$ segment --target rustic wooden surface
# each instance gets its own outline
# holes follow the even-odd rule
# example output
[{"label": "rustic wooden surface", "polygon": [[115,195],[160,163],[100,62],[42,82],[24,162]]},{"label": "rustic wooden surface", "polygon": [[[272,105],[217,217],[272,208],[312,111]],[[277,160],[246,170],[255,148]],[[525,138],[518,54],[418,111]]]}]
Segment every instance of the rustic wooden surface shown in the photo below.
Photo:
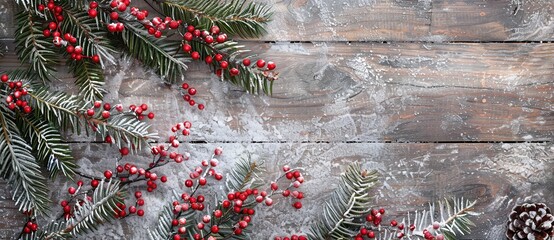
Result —
[{"label": "rustic wooden surface", "polygon": [[[462,196],[479,201],[477,210],[485,213],[475,219],[479,226],[466,239],[501,239],[505,216],[514,204],[526,201],[542,201],[554,207],[554,99],[554,44],[548,42],[554,38],[554,1],[501,0],[495,1],[467,0],[380,1],[368,0],[345,1],[313,0],[271,1],[275,14],[267,35],[260,39],[242,42],[265,58],[276,62],[280,73],[272,97],[248,95],[233,86],[217,81],[201,64],[192,64],[185,79],[198,89],[197,100],[207,104],[206,110],[199,111],[184,105],[175,87],[167,88],[153,72],[143,70],[139,63],[122,60],[119,66],[109,69],[107,101],[126,104],[147,103],[157,112],[152,128],[165,136],[169,126],[181,120],[192,120],[194,130],[189,139],[197,143],[186,145],[197,159],[207,156],[216,145],[226,149],[222,161],[226,170],[235,159],[251,153],[254,159],[264,160],[271,173],[284,163],[304,167],[307,172],[305,209],[290,214],[285,203],[259,216],[259,233],[255,239],[266,239],[274,234],[301,231],[315,218],[319,205],[333,189],[345,165],[355,161],[381,172],[383,184],[375,191],[375,204],[390,209],[391,215],[402,217],[406,211],[420,210],[425,202],[452,196]],[[78,162],[95,172],[112,165],[116,150],[82,136],[69,136]],[[158,208],[168,196],[161,192],[147,199],[152,202],[145,218],[116,223],[104,229],[105,237],[138,239],[153,222]],[[1,182],[0,201],[0,216],[8,221],[0,224],[0,239],[12,238],[21,228],[21,216],[13,206],[6,184]],[[13,16],[13,1],[0,0],[0,39],[9,40],[14,28],[9,23]],[[188,172],[185,168],[171,168],[175,182],[164,187],[175,189]],[[20,66],[12,52],[0,60],[0,69]],[[58,88],[70,87],[71,77],[62,72]],[[66,187],[65,183],[58,182],[54,187]]]}]

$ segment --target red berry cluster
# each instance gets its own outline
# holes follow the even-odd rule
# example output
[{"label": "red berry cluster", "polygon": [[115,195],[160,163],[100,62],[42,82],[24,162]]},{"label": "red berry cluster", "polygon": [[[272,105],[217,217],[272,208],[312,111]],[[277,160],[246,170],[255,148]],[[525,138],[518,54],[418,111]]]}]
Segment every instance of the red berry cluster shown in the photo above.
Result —
[{"label": "red berry cluster", "polygon": [[[433,223],[429,228],[422,231],[417,231],[416,227],[413,223],[408,227],[405,226],[404,223],[400,223],[394,219],[390,221],[390,226],[386,227],[389,230],[395,232],[395,238],[401,239],[407,236],[419,236],[423,237],[427,240],[444,240],[444,235],[437,233],[441,225],[437,222]],[[355,236],[355,240],[362,240],[366,237],[370,239],[374,239],[383,226],[381,226],[382,218],[385,213],[385,209],[382,208],[378,210],[372,208],[371,211],[365,218],[367,222],[372,224],[374,226],[365,226],[360,229],[359,233]]]},{"label": "red berry cluster", "polygon": [[21,81],[9,81],[9,78],[7,74],[2,74],[0,77],[1,82],[8,84],[9,91],[6,99],[6,103],[9,109],[13,111],[17,108],[21,111],[27,114],[32,112],[32,108],[28,104],[25,96],[29,93]]},{"label": "red berry cluster", "polygon": [[303,235],[293,235],[289,237],[274,237],[274,240],[307,240],[307,237]]},{"label": "red berry cluster", "polygon": [[23,233],[26,234],[30,234],[37,231],[38,227],[38,226],[35,220],[33,219],[28,221],[27,222],[23,229]]},{"label": "red berry cluster", "polygon": [[199,110],[203,110],[205,108],[204,104],[198,104],[196,102],[192,97],[193,96],[197,93],[197,90],[189,85],[188,83],[183,83],[181,87],[182,88],[181,92],[183,99],[184,100],[189,103],[190,106],[193,106],[197,104]]},{"label": "red berry cluster", "polygon": [[123,31],[125,27],[124,27],[123,23],[119,22],[119,14],[117,11],[121,12],[125,12],[129,6],[130,4],[130,0],[112,0],[109,6],[113,10],[110,14],[110,19],[113,21],[107,25],[107,30],[112,33],[118,32],[122,32]]},{"label": "red berry cluster", "polygon": [[[92,106],[82,113],[82,114],[87,116],[89,120],[96,120],[89,123],[95,132],[98,121],[107,121],[111,117],[118,114],[122,114],[124,111],[122,104],[117,104],[113,107],[109,102],[95,101]],[[129,111],[136,115],[137,119],[141,121],[146,117],[152,120],[156,115],[152,112],[145,113],[148,109],[148,105],[144,103],[138,106],[134,105],[129,105]],[[112,137],[108,135],[105,139],[105,143],[113,143]],[[122,153],[122,155],[128,155]]]},{"label": "red berry cluster", "polygon": [[[93,62],[98,63],[101,61],[98,55],[94,55],[90,56],[83,55],[83,48],[77,44],[78,42],[76,38],[70,33],[62,33],[60,28],[60,24],[64,19],[62,6],[56,4],[53,0],[49,0],[46,6],[40,3],[37,7],[37,11],[43,12],[47,10],[54,14],[54,20],[49,22],[46,27],[43,31],[43,35],[48,38],[49,37],[53,37],[53,44],[58,47],[66,46],[66,52],[70,55],[73,60],[79,61],[85,58],[90,58]],[[92,6],[95,2],[91,2]]]}]

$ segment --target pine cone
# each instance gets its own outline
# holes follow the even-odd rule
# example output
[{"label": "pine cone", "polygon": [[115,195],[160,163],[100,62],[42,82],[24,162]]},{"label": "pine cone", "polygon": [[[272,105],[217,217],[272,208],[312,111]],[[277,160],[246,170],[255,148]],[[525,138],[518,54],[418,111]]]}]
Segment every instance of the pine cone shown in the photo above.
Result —
[{"label": "pine cone", "polygon": [[507,228],[506,237],[510,240],[545,240],[554,239],[554,230],[553,226],[554,222],[554,217],[552,214],[550,209],[543,203],[531,204],[525,203],[521,205],[515,206],[509,216],[509,219],[507,223]]}]

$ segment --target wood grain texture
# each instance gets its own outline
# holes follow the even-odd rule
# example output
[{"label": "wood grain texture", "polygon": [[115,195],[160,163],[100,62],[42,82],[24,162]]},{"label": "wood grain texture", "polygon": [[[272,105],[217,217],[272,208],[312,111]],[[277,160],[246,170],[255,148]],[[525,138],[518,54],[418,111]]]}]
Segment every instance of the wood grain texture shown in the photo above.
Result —
[{"label": "wood grain texture", "polygon": [[[167,87],[153,72],[144,71],[138,63],[122,61],[119,67],[110,68],[106,87],[111,90],[105,100],[126,105],[148,103],[159,116],[151,123],[158,132],[167,132],[176,119],[188,119],[197,124],[192,136],[193,140],[214,142],[223,141],[247,142],[252,141],[401,141],[430,142],[445,141],[550,141],[554,134],[554,83],[551,78],[554,71],[554,44],[437,44],[421,43],[383,44],[363,43],[341,44],[265,44],[249,43],[248,46],[265,58],[277,62],[280,79],[275,81],[273,97],[249,95],[228,84],[217,81],[204,64],[192,64],[184,79],[198,89],[197,102],[206,103],[207,109],[201,112],[187,106],[176,89]],[[13,53],[0,60],[5,69],[20,66]],[[65,84],[53,83],[56,88],[71,86],[73,79],[62,70],[59,76]]]},{"label": "wood grain texture", "polygon": [[[304,207],[298,211],[292,211],[288,201],[276,198],[277,203],[273,208],[260,207],[255,218],[254,239],[267,239],[271,236],[307,231],[309,225],[319,216],[321,204],[337,186],[340,173],[351,163],[360,162],[365,169],[375,169],[380,172],[382,184],[374,190],[375,206],[387,208],[385,222],[395,218],[399,219],[405,216],[406,212],[424,209],[427,201],[436,201],[446,197],[460,197],[477,200],[476,210],[484,213],[473,219],[477,225],[472,234],[461,239],[502,239],[504,221],[513,204],[531,201],[554,203],[554,178],[551,171],[554,167],[554,146],[550,144],[422,144],[393,143],[385,144],[351,143],[314,144],[279,143],[256,144],[216,143],[212,144],[184,144],[179,149],[192,152],[192,159],[182,165],[176,164],[162,168],[158,174],[166,174],[169,178],[168,184],[160,184],[159,192],[144,194],[146,201],[146,215],[142,218],[132,218],[127,221],[116,221],[104,229],[105,236],[89,235],[87,239],[100,239],[108,237],[115,239],[140,239],[155,221],[159,208],[171,198],[171,189],[181,192],[182,183],[190,171],[200,160],[208,157],[216,146],[222,146],[225,152],[220,158],[219,172],[227,173],[235,160],[249,156],[254,160],[263,161],[268,173],[263,175],[269,181],[277,177],[283,164],[304,168],[306,181],[302,188],[305,192]],[[73,144],[72,146],[80,165],[90,173],[99,174],[106,168],[113,166],[117,149],[104,144]],[[125,157],[122,162],[131,161],[146,166],[150,157]],[[63,189],[70,187],[67,183],[58,181],[55,187]],[[8,210],[0,213],[2,217],[18,216]],[[53,199],[59,199],[58,194],[65,194],[65,190],[54,194]],[[3,200],[2,205],[10,204]],[[7,227],[0,224],[2,230]],[[60,207],[56,204],[54,211]],[[299,214],[305,217],[298,218]]]},{"label": "wood grain texture", "polygon": [[[261,41],[428,41],[433,42],[456,41],[554,41],[554,2],[547,0],[497,0],[493,1],[471,0],[432,0],[410,1],[386,0],[350,0],[346,1],[332,0],[270,0],[264,2],[272,6],[274,13],[273,21],[267,25],[268,34],[262,37]],[[0,38],[13,36],[15,29],[13,22],[15,4],[9,0],[0,0]],[[146,7],[145,3],[137,2],[137,6]]]},{"label": "wood grain texture", "polygon": [[252,96],[218,81],[208,74],[205,65],[192,65],[185,79],[198,89],[197,102],[207,103],[206,111],[190,114],[197,111],[189,108],[176,91],[161,84],[155,75],[143,72],[134,65],[123,66],[110,81],[110,89],[118,89],[106,99],[127,104],[148,103],[157,111],[173,113],[171,118],[162,116],[152,123],[157,131],[166,132],[175,122],[174,117],[188,119],[197,124],[192,139],[214,142],[223,141],[399,141],[538,141],[551,140],[554,133],[553,95],[554,83],[551,77],[554,70],[554,44],[372,44],[368,43],[326,44],[259,44],[247,45],[267,59],[277,62],[280,79],[275,82],[273,97]]},{"label": "wood grain texture", "polygon": [[554,2],[547,0],[499,0],[493,1],[471,0],[439,0],[405,1],[387,0],[383,1],[367,0],[346,1],[330,0],[277,0],[269,1],[275,11],[274,21],[268,25],[269,34],[262,38],[269,41],[429,41],[433,42],[454,41],[546,41],[554,39]]}]

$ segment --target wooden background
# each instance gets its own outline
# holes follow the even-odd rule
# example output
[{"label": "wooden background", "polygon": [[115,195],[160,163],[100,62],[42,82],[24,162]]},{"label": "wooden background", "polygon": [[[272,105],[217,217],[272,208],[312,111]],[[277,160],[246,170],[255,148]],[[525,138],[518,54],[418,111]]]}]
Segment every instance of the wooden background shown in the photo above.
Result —
[{"label": "wooden background", "polygon": [[[514,204],[529,201],[541,201],[554,207],[554,99],[554,43],[554,2],[549,0],[344,0],[269,0],[275,12],[268,34],[261,39],[241,41],[256,53],[277,63],[280,74],[272,97],[249,95],[208,75],[206,66],[191,64],[186,80],[198,88],[198,101],[206,103],[207,109],[201,112],[186,106],[175,89],[165,87],[154,73],[142,70],[139,63],[122,60],[120,65],[109,70],[107,101],[126,104],[148,103],[158,114],[152,125],[163,137],[171,125],[185,119],[194,122],[193,143],[184,146],[198,159],[206,158],[215,146],[224,146],[223,166],[229,168],[234,160],[249,154],[255,159],[263,160],[269,171],[268,178],[274,177],[280,165],[288,164],[305,168],[307,182],[303,187],[307,195],[303,210],[291,211],[288,203],[281,203],[266,212],[258,211],[255,239],[267,239],[272,236],[305,230],[321,210],[320,206],[337,184],[339,175],[350,162],[360,162],[367,168],[380,170],[383,184],[374,192],[376,206],[385,207],[392,216],[402,217],[406,212],[424,208],[426,202],[452,196],[478,200],[477,211],[484,213],[474,219],[477,225],[472,234],[461,239],[502,239],[506,217]],[[146,218],[118,222],[105,228],[99,238],[142,239],[145,230],[153,225],[158,207],[168,196],[163,190],[149,197]],[[72,146],[80,164],[97,172],[113,164],[114,148],[83,137],[72,136]],[[21,216],[14,210],[8,189],[3,184],[0,193],[0,215],[5,221],[0,226],[0,238],[11,238],[21,225]],[[13,2],[0,0],[0,38],[8,43],[13,33]],[[188,170],[176,167],[167,170],[173,181],[163,189],[180,188]],[[7,56],[0,60],[0,66],[10,68],[18,65],[11,48]],[[145,156],[136,161],[147,161]],[[56,186],[67,187],[63,182]]]}]

